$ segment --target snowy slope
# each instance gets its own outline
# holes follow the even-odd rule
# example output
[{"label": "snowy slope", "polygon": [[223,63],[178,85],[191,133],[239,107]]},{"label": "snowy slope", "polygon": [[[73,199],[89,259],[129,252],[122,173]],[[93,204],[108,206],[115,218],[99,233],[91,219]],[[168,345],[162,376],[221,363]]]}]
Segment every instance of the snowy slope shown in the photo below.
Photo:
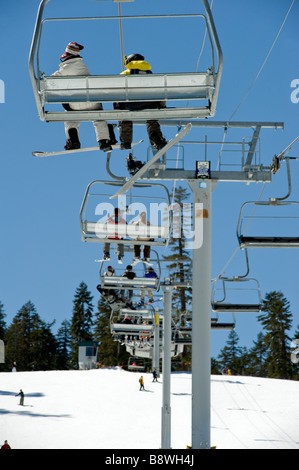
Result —
[{"label": "snowy slope", "polygon": [[[161,448],[162,376],[157,383],[153,383],[151,374],[144,374],[146,391],[139,391],[138,380],[141,374],[124,371],[116,368],[87,371],[63,371],[0,373],[0,445],[6,438],[14,449],[157,449]],[[299,449],[299,411],[298,406],[299,382],[236,376],[212,376],[211,384],[212,404],[211,425],[211,444],[221,449]],[[186,445],[191,445],[191,375],[183,373],[172,374],[171,387],[171,443],[173,449],[186,449]],[[19,398],[15,397],[21,387],[25,394],[25,407],[19,405]]]}]

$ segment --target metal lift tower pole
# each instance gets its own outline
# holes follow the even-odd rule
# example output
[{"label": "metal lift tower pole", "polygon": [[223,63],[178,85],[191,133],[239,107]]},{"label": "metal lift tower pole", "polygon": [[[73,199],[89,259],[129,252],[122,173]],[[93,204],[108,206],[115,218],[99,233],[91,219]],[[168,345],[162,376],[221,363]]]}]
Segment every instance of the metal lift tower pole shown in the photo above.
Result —
[{"label": "metal lift tower pole", "polygon": [[171,406],[170,402],[171,370],[171,307],[172,285],[161,285],[163,291],[164,297],[163,328],[163,361],[162,365],[163,383],[163,394],[162,417],[162,425],[161,448],[164,449],[171,449]]},{"label": "metal lift tower pole", "polygon": [[193,193],[193,225],[195,234],[194,238],[193,253],[192,284],[192,371],[192,449],[210,449],[210,366],[211,358],[210,345],[211,323],[210,317],[211,305],[211,228],[212,186],[214,183],[210,180],[190,180],[189,185]]}]

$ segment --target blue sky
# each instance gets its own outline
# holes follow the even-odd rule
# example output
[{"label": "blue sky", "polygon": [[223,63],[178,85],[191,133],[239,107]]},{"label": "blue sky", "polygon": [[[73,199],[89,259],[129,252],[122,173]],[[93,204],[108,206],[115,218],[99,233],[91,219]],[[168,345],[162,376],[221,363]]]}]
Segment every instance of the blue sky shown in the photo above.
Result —
[{"label": "blue sky", "polygon": [[[51,322],[55,319],[54,333],[64,319],[71,319],[74,294],[81,281],[86,282],[96,304],[99,297],[96,287],[99,281],[97,260],[102,249],[101,244],[87,244],[80,241],[79,212],[86,186],[95,179],[109,179],[105,169],[105,154],[98,152],[36,160],[32,155],[33,150],[55,151],[63,148],[65,141],[63,124],[41,122],[38,117],[28,70],[28,59],[39,0],[8,2],[1,1],[0,36],[2,40],[0,78],[5,83],[5,103],[0,103],[0,144],[1,154],[0,191],[1,213],[0,250],[0,300],[4,305],[8,324],[24,303],[31,299],[43,321]],[[254,0],[250,2],[243,0],[214,0],[212,10],[224,57],[224,67],[216,115],[211,120],[228,120],[244,97],[264,62],[291,4],[291,0]],[[295,2],[278,39],[260,75],[248,96],[234,116],[233,120],[284,122],[284,131],[265,129],[261,135],[261,159],[265,166],[299,134],[298,123],[299,105],[291,102],[291,82],[298,78],[298,6]],[[193,20],[156,22],[147,20],[148,28],[142,23],[124,24],[124,53],[140,52],[151,64],[154,72],[195,71],[204,29]],[[69,41],[77,41],[85,46],[83,57],[92,74],[118,74],[121,70],[121,56],[117,21],[96,23],[47,25],[41,48],[41,68],[47,75],[58,69],[59,59]],[[237,248],[236,227],[241,206],[245,201],[258,199],[263,185],[221,182],[214,190],[213,199],[212,277],[220,273]],[[294,320],[294,330],[298,324],[298,250],[261,250],[249,251],[250,276],[259,280],[263,297],[270,290],[281,290],[290,302]],[[109,16],[118,14],[117,4],[111,1],[73,0],[50,0],[45,13],[49,17],[80,16]],[[167,0],[137,0],[122,5],[122,15],[182,13],[203,13],[201,2],[193,0],[184,3]],[[255,314],[238,314],[236,331],[240,338],[240,345],[250,347],[261,329]],[[285,195],[288,190],[284,165],[265,188],[262,199]],[[245,272],[244,253],[238,250],[226,270],[226,275],[231,276]],[[134,154],[144,160],[148,146],[146,130],[141,126],[134,126],[134,140],[145,139]],[[203,151],[201,147],[186,145],[185,168],[193,168]],[[82,123],[81,128],[81,146],[96,145],[92,123]],[[292,200],[299,200],[299,161],[292,161]],[[216,355],[226,342],[228,333],[212,332],[212,354]],[[117,151],[112,156],[114,168],[125,173],[125,152]],[[193,130],[189,133],[190,140],[203,140],[205,129]],[[218,154],[214,148],[209,151],[212,169],[216,168]],[[176,132],[176,128],[164,128],[164,133],[169,140]],[[297,142],[289,155],[296,156],[299,149]],[[203,53],[199,68],[205,67],[206,57]],[[229,131],[227,140],[240,139]],[[249,128],[241,137],[252,135]],[[222,130],[216,135],[222,140]]]}]

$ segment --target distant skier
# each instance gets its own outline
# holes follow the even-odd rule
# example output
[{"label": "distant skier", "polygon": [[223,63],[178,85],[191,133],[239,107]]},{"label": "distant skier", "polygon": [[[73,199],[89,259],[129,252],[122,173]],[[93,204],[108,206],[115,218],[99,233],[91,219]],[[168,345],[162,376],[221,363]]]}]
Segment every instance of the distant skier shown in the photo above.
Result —
[{"label": "distant skier", "polygon": [[157,377],[158,377],[156,369],[154,369],[153,374],[153,382],[157,382]]},{"label": "distant skier", "polygon": [[10,445],[9,445],[7,440],[5,440],[3,445],[1,446],[1,450],[6,449],[11,449]]},{"label": "distant skier", "polygon": [[15,397],[20,396],[20,401],[19,405],[24,406],[24,391],[23,393],[22,388],[19,393],[20,394],[14,395],[17,396]]},{"label": "distant skier", "polygon": [[139,380],[140,388],[140,390],[144,390],[144,383],[143,376],[141,376]]}]

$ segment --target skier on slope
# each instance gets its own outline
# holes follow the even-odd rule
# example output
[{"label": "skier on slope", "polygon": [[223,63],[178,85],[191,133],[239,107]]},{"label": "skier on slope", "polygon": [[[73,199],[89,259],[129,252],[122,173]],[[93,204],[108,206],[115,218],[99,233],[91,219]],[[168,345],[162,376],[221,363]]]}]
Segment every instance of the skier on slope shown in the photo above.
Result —
[{"label": "skier on slope", "polygon": [[3,445],[1,446],[1,450],[6,449],[11,449],[11,446],[9,445],[7,440],[5,440]]},{"label": "skier on slope", "polygon": [[[60,56],[61,63],[58,70],[51,75],[54,76],[87,76],[91,74],[80,55],[80,51],[85,47],[75,42],[70,42],[67,46],[64,53]],[[100,150],[107,152],[112,150],[111,146],[116,143],[112,125],[108,126],[105,121],[93,121],[97,140],[98,141]],[[65,150],[78,149],[80,148],[79,134],[79,122],[65,121],[65,130],[67,141],[65,146]],[[63,106],[68,112],[75,110],[102,110],[103,108],[101,103],[83,103],[64,103]]]},{"label": "skier on slope", "polygon": [[21,388],[19,394],[15,395],[16,397],[19,396],[20,396],[20,400],[19,405],[23,406],[24,404],[24,393],[22,389]]},{"label": "skier on slope", "polygon": [[140,388],[140,390],[144,390],[144,383],[143,376],[141,376],[139,380]]}]

